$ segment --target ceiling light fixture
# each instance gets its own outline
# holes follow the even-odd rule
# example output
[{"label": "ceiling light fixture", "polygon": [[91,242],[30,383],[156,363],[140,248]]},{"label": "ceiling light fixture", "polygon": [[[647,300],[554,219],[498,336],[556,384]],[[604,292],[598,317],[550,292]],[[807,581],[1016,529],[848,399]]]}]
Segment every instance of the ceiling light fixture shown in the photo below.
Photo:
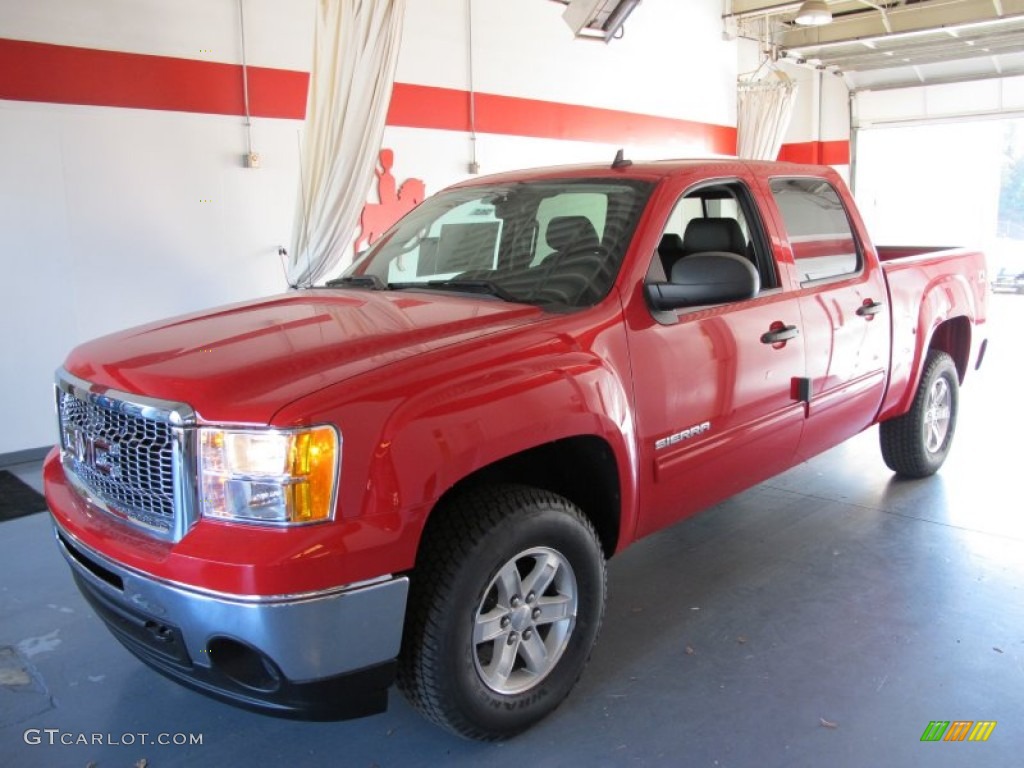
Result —
[{"label": "ceiling light fixture", "polygon": [[621,31],[626,20],[641,0],[558,0],[567,6],[562,17],[572,29],[577,38],[602,40],[606,43],[621,36]]},{"label": "ceiling light fixture", "polygon": [[803,26],[819,26],[831,23],[833,18],[824,0],[805,0],[798,10],[794,20],[796,24]]}]

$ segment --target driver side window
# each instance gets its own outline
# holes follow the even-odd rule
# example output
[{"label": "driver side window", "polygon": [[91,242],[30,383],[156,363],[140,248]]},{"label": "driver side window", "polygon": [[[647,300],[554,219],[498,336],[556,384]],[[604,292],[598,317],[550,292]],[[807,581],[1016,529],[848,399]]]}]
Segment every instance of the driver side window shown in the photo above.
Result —
[{"label": "driver side window", "polygon": [[655,253],[648,273],[647,282],[671,282],[674,267],[682,260],[692,255],[704,253],[719,253],[732,254],[750,262],[759,275],[761,291],[779,286],[773,260],[761,231],[749,192],[740,182],[726,182],[701,187],[690,191],[680,198],[669,217]]}]

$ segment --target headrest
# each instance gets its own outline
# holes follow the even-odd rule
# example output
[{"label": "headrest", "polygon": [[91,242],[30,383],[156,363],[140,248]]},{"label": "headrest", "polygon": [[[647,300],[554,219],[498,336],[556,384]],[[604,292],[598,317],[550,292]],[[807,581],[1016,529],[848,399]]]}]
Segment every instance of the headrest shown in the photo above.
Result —
[{"label": "headrest", "polygon": [[667,258],[678,258],[684,255],[683,239],[677,234],[673,233],[667,233],[662,236],[657,250],[663,260]]},{"label": "headrest", "polygon": [[735,219],[727,218],[700,218],[689,221],[683,239],[683,246],[686,253],[691,253],[708,251],[729,252],[743,255],[746,250],[746,240],[738,223]]},{"label": "headrest", "polygon": [[571,248],[575,250],[583,250],[600,247],[600,243],[595,228],[589,219],[584,216],[575,215],[555,217],[548,222],[545,238],[548,246],[556,251],[563,251]]}]

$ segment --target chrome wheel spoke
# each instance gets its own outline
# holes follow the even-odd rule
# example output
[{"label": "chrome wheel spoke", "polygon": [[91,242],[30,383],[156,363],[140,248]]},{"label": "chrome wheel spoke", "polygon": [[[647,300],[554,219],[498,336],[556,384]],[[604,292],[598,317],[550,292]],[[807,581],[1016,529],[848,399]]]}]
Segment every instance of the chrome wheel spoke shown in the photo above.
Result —
[{"label": "chrome wheel spoke", "polygon": [[475,645],[489,642],[507,634],[508,630],[502,623],[508,617],[508,610],[502,607],[497,607],[485,614],[477,616],[474,624],[473,641]]},{"label": "chrome wheel spoke", "polygon": [[549,665],[549,657],[548,650],[543,641],[537,633],[533,633],[528,640],[523,640],[519,647],[519,652],[528,670],[536,675],[544,674],[548,671]]},{"label": "chrome wheel spoke", "polygon": [[575,601],[568,597],[562,595],[555,597],[545,597],[538,600],[537,607],[540,611],[540,615],[534,620],[537,625],[547,624],[573,617],[573,613],[575,606]]},{"label": "chrome wheel spoke", "polygon": [[489,675],[496,684],[502,686],[507,685],[517,657],[521,641],[517,638],[511,642],[502,642],[497,649],[496,657],[488,669]]},{"label": "chrome wheel spoke", "polygon": [[552,553],[540,555],[536,558],[534,567],[521,582],[525,594],[534,593],[541,596],[548,588],[556,575],[561,559]]},{"label": "chrome wheel spoke", "polygon": [[952,400],[950,386],[944,378],[937,378],[933,384],[929,392],[924,418],[925,442],[926,449],[932,453],[940,450],[948,434],[952,410]]},{"label": "chrome wheel spoke", "polygon": [[510,605],[512,598],[521,595],[523,590],[519,572],[514,561],[506,564],[497,575],[495,587],[497,587],[499,604],[506,606]]}]

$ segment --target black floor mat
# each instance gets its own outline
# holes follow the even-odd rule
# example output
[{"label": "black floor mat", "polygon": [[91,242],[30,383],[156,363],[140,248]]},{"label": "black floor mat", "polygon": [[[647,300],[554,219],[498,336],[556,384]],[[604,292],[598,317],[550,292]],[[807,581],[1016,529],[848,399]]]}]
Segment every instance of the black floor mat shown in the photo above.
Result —
[{"label": "black floor mat", "polygon": [[46,510],[46,503],[43,495],[34,490],[9,471],[0,470],[0,521],[13,519]]}]

